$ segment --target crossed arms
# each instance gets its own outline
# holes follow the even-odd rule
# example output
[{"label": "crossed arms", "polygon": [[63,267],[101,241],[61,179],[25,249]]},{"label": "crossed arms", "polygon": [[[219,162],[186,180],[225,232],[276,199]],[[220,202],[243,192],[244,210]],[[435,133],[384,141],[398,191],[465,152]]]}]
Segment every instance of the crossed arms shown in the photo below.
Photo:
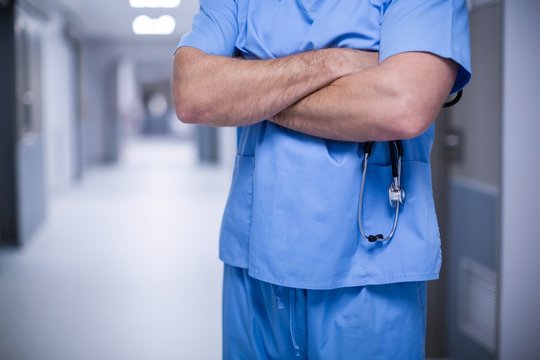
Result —
[{"label": "crossed arms", "polygon": [[390,57],[379,65],[377,53],[342,48],[315,50],[273,60],[246,60],[210,55],[191,47],[181,47],[175,55],[173,82],[173,91],[177,115],[183,122],[219,126],[240,126],[253,124],[265,119],[290,129],[311,135],[334,140],[353,141],[377,141],[412,138],[419,135],[429,127],[449,93],[455,80],[458,66],[451,60],[428,53],[416,52],[403,53]]}]

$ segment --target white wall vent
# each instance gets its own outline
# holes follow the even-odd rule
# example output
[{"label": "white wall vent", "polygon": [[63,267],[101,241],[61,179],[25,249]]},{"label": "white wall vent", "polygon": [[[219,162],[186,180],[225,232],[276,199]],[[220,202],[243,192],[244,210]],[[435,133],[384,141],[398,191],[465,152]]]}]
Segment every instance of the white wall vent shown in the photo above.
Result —
[{"label": "white wall vent", "polygon": [[491,353],[495,354],[496,346],[496,330],[497,323],[496,319],[497,307],[497,275],[495,271],[469,258],[463,257],[460,263],[459,294],[459,325],[460,331]]}]

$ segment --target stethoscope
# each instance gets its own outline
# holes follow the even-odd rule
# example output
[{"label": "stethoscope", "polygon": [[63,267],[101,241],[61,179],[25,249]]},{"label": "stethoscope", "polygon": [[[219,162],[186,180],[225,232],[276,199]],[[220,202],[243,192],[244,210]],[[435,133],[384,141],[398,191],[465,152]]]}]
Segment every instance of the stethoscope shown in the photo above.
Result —
[{"label": "stethoscope", "polygon": [[[401,140],[388,141],[392,174],[392,180],[389,186],[388,193],[388,197],[390,205],[394,209],[394,218],[391,230],[386,236],[382,234],[374,234],[366,235],[362,219],[364,190],[368,165],[369,160],[372,154],[376,142],[365,142],[364,147],[362,171],[359,200],[358,217],[359,228],[361,236],[370,242],[385,241],[392,239],[395,234],[398,224],[400,207],[405,203],[406,193],[404,188],[401,183],[403,148]],[[443,108],[448,108],[458,103],[462,97],[462,90],[459,90],[454,99],[443,104]]]}]

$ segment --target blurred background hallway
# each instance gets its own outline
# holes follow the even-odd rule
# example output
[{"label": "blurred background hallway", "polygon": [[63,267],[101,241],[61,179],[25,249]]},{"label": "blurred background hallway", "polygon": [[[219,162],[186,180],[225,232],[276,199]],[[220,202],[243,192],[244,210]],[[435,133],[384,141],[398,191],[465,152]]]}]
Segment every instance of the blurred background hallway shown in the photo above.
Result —
[{"label": "blurred background hallway", "polygon": [[97,359],[217,359],[220,355],[220,299],[221,265],[217,258],[217,242],[222,205],[226,199],[229,171],[223,168],[197,165],[194,147],[177,141],[158,138],[138,141],[131,144],[121,165],[102,167],[92,172],[85,181],[51,203],[49,219],[22,251],[5,251],[0,253],[0,360],[33,359],[40,360]]}]

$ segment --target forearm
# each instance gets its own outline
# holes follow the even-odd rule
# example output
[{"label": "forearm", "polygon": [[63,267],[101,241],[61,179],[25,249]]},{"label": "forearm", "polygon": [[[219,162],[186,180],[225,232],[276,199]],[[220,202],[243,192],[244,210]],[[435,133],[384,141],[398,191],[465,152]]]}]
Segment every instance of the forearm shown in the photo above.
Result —
[{"label": "forearm", "polygon": [[383,64],[365,71],[340,78],[324,88],[299,101],[289,108],[273,117],[272,121],[287,128],[318,137],[347,141],[377,141],[410,138],[415,137],[427,129],[437,114],[453,83],[457,69],[453,62],[430,55],[411,54],[404,54],[399,60],[392,59]]},{"label": "forearm", "polygon": [[239,126],[252,124],[271,117],[308,95],[320,89],[339,78],[373,65],[377,58],[377,54],[344,49],[327,49],[308,52],[278,59],[266,60],[247,60],[208,55],[193,48],[181,48],[175,57],[173,90],[178,117],[185,122],[223,126]]}]

